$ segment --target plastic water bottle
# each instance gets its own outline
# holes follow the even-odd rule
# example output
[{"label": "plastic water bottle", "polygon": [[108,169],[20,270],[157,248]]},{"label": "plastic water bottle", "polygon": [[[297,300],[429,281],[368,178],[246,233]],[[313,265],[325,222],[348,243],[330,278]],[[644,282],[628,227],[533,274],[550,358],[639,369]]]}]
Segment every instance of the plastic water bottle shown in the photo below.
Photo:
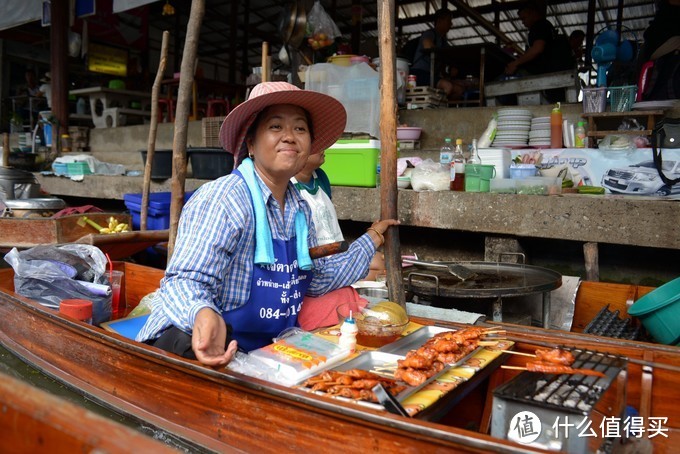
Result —
[{"label": "plastic water bottle", "polygon": [[340,330],[341,334],[339,340],[339,346],[345,349],[350,350],[351,353],[354,353],[356,349],[356,342],[357,344],[356,336],[358,332],[358,328],[356,324],[354,319],[350,317],[346,318],[342,325]]},{"label": "plastic water bottle", "polygon": [[453,148],[451,139],[446,137],[443,145],[440,150],[440,163],[446,165],[450,165],[452,161],[453,153]]}]

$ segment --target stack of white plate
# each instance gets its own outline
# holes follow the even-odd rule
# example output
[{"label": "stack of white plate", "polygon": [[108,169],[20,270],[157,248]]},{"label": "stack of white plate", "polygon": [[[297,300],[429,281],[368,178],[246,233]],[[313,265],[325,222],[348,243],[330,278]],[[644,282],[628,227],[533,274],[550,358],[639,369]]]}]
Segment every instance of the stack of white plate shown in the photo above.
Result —
[{"label": "stack of white plate", "polygon": [[497,131],[492,146],[501,148],[506,147],[526,147],[529,136],[529,132],[531,128],[531,120],[532,116],[531,111],[525,109],[509,108],[504,109],[499,109],[498,116]]},{"label": "stack of white plate", "polygon": [[550,117],[536,117],[531,120],[531,128],[529,134],[529,145],[533,147],[542,148],[550,147],[551,143],[551,132]]}]

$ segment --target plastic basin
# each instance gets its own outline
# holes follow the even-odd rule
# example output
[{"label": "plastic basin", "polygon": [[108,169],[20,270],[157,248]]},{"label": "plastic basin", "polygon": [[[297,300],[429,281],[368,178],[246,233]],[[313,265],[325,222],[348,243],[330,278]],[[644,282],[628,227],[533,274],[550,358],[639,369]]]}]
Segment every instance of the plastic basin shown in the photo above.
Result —
[{"label": "plastic basin", "polygon": [[637,300],[628,310],[628,314],[639,318],[649,333],[660,343],[671,345],[677,344],[680,340],[680,278],[676,278],[652,291]]}]

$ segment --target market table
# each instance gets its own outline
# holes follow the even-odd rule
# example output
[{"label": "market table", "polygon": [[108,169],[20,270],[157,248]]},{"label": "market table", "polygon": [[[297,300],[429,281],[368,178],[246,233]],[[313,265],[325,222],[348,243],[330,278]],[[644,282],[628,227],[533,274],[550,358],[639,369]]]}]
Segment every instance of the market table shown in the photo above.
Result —
[{"label": "market table", "polygon": [[[146,119],[150,118],[150,105],[151,97],[150,93],[146,92],[117,89],[113,89],[101,87],[91,87],[68,91],[71,96],[86,96],[89,98],[92,120],[96,128],[103,128],[124,126],[128,116],[139,117]],[[132,102],[137,102],[141,104],[142,109],[131,108]]]}]

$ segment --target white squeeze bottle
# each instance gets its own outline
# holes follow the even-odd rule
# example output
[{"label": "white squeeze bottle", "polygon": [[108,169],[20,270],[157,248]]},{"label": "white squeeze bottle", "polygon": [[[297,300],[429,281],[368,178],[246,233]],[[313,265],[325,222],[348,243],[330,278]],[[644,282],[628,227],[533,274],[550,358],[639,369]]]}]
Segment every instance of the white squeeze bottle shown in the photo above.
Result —
[{"label": "white squeeze bottle", "polygon": [[339,346],[345,349],[350,350],[351,353],[354,353],[356,349],[356,336],[358,332],[358,328],[350,311],[350,316],[346,318],[340,328],[341,334],[339,340]]}]

